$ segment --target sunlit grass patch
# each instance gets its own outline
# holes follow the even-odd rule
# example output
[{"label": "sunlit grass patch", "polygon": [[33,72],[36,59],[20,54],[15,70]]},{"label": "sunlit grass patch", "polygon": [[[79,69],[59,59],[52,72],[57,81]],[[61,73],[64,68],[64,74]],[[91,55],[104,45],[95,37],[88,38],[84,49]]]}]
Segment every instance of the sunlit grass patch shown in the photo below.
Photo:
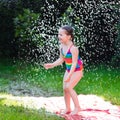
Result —
[{"label": "sunlit grass patch", "polygon": [[45,113],[46,112],[41,110],[39,111],[33,110],[24,108],[19,106],[10,106],[0,105],[0,120],[63,120],[63,119],[59,117],[54,115],[50,115],[49,113],[49,115]]},{"label": "sunlit grass patch", "polygon": [[5,94],[0,94],[0,120],[63,120],[63,119],[55,115],[50,113],[49,114],[44,110],[46,109],[42,109],[36,110],[37,109],[32,109],[28,108],[30,109],[24,107],[22,102],[18,101],[14,99],[12,99],[12,97],[15,98],[11,95]]},{"label": "sunlit grass patch", "polygon": [[13,99],[12,100],[12,95],[2,93],[1,95],[0,93],[0,105],[11,106],[21,106],[23,103],[20,101]]}]

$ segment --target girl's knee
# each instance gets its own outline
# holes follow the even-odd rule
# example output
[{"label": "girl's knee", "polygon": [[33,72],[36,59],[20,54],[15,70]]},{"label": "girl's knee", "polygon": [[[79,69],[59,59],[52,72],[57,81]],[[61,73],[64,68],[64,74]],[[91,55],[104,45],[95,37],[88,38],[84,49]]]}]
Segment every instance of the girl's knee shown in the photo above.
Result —
[{"label": "girl's knee", "polygon": [[71,90],[70,86],[67,85],[63,87],[63,89],[65,92],[69,92]]},{"label": "girl's knee", "polygon": [[63,90],[65,92],[67,92],[68,91],[66,87],[64,85]]}]

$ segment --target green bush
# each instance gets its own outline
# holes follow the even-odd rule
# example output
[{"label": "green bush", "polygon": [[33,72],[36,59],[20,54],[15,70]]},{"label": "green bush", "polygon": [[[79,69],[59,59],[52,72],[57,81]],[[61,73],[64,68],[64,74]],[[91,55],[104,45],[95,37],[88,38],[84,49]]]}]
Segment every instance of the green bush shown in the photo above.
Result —
[{"label": "green bush", "polygon": [[[16,13],[17,12],[16,7],[16,5],[17,7],[16,2],[12,1],[14,2],[10,1],[10,2],[6,0],[1,0],[0,3],[0,56],[5,56],[10,57],[14,55],[14,56],[16,55],[16,51],[15,46],[16,46],[12,41],[14,38],[14,28],[13,19]],[[16,12],[15,11],[16,9]]]},{"label": "green bush", "polygon": [[22,57],[27,55],[31,55],[32,54],[32,50],[35,50],[37,47],[42,46],[43,42],[41,41],[41,37],[42,39],[40,32],[39,34],[39,29],[35,26],[38,26],[38,19],[40,19],[40,14],[35,13],[32,11],[28,9],[24,9],[22,14],[18,14],[18,16],[14,19],[15,29],[15,36],[18,40],[19,47],[18,49],[19,53],[19,57],[22,56]]},{"label": "green bush", "polygon": [[118,33],[117,40],[116,38],[115,44],[115,48],[116,48],[114,56],[112,57],[111,64],[115,67],[120,67],[120,21],[118,25],[117,24]]}]

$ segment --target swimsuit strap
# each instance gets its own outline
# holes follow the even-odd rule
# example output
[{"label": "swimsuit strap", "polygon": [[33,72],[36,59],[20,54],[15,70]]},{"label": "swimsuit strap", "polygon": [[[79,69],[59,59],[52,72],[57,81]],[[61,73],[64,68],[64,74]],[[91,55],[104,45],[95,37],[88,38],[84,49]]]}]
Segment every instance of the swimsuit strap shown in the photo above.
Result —
[{"label": "swimsuit strap", "polygon": [[73,43],[68,50],[69,52],[70,50],[73,45]]},{"label": "swimsuit strap", "polygon": [[[73,45],[73,43],[69,48],[66,54],[67,56],[67,54],[70,50]],[[61,53],[65,56],[63,52],[63,48],[61,48]]]}]

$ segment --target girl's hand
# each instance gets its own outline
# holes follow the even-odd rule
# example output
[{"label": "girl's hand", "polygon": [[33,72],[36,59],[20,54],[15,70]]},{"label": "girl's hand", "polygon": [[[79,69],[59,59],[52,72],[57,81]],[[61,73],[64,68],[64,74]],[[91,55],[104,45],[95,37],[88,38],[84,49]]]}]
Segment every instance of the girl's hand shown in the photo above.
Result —
[{"label": "girl's hand", "polygon": [[55,66],[51,63],[48,63],[44,64],[45,69],[53,68]]},{"label": "girl's hand", "polygon": [[65,82],[69,82],[70,81],[70,77],[69,74],[66,78]]}]

